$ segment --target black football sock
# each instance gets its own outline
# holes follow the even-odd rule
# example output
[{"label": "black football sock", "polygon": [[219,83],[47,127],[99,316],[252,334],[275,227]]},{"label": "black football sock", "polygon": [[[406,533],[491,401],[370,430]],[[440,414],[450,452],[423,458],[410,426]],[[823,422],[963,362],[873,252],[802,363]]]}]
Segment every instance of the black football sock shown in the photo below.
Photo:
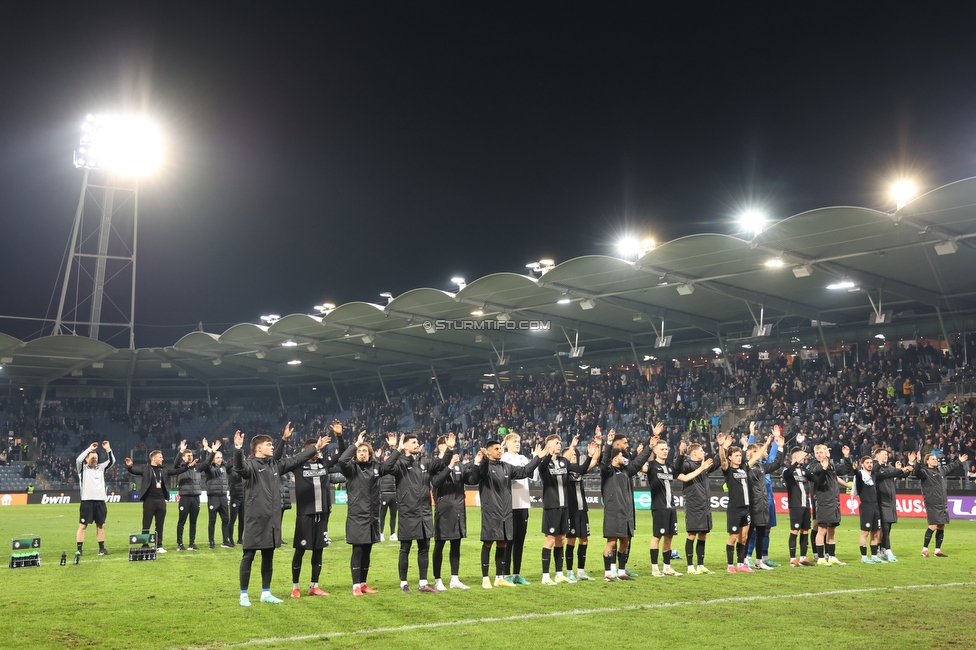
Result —
[{"label": "black football sock", "polygon": [[273,566],[274,548],[261,550],[262,558],[261,566],[262,586],[262,591],[270,590],[273,573]]},{"label": "black football sock", "polygon": [[362,545],[353,545],[353,549],[350,561],[350,568],[353,584],[356,585],[361,583],[361,572],[362,550]]},{"label": "black football sock", "polygon": [[735,546],[731,544],[727,544],[726,546],[727,562],[729,566],[734,566],[734,560]]},{"label": "black football sock", "polygon": [[567,544],[565,548],[565,558],[566,568],[567,572],[572,573],[573,569],[574,559],[575,545]]},{"label": "black football sock", "polygon": [[744,544],[737,542],[736,545],[736,554],[737,560],[739,564],[743,564],[745,561],[745,555],[746,547]]},{"label": "black football sock", "polygon": [[665,567],[669,567],[672,558],[672,554],[671,550],[667,550],[662,553],[662,560]]},{"label": "black football sock", "polygon": [[577,566],[579,570],[585,570],[586,559],[587,549],[587,544],[580,544],[577,548]]},{"label": "black football sock", "polygon": [[694,539],[687,539],[685,543],[685,555],[689,566],[692,566],[694,563]]},{"label": "black football sock", "polygon": [[300,575],[304,551],[303,549],[295,549],[293,556],[291,568],[292,570],[292,575],[293,583],[298,583],[300,579]]},{"label": "black football sock", "polygon": [[807,534],[800,533],[800,553],[801,557],[806,557],[808,552],[809,544],[809,538]]},{"label": "black football sock", "polygon": [[557,546],[554,549],[555,571],[556,569],[557,574],[562,572],[563,566],[564,552],[564,548]]},{"label": "black football sock", "polygon": [[650,551],[650,558],[652,566],[656,566],[658,563],[659,549],[652,548]]},{"label": "black football sock", "polygon": [[705,546],[706,540],[702,539],[698,539],[696,543],[696,550],[697,564],[700,566],[704,566]]},{"label": "black football sock", "polygon": [[835,557],[836,548],[836,544],[825,544],[826,554],[829,557]]},{"label": "black football sock", "polygon": [[364,584],[368,582],[368,577],[371,561],[371,557],[372,543],[363,545],[362,547],[361,582]]},{"label": "black football sock", "polygon": [[491,547],[488,545],[483,545],[481,552],[481,563],[483,579],[489,576],[490,563],[491,555]]},{"label": "black football sock", "polygon": [[430,539],[427,538],[417,540],[418,552],[418,562],[419,580],[426,582],[428,578],[429,555]]},{"label": "black football sock", "polygon": [[77,550],[82,552],[83,542],[77,542]]},{"label": "black football sock", "polygon": [[245,593],[248,589],[252,565],[256,550],[245,550],[243,554],[239,569],[240,590]]},{"label": "black football sock", "polygon": [[942,543],[944,539],[944,530],[937,530],[935,535],[936,543],[935,545],[936,549],[941,549]]},{"label": "black football sock", "polygon": [[930,544],[933,533],[932,529],[926,529],[924,536],[924,541],[923,548],[928,548],[929,544]]},{"label": "black football sock", "polygon": [[867,547],[862,545],[863,546],[859,546],[859,548],[862,558],[866,558],[867,554]]},{"label": "black football sock", "polygon": [[401,541],[398,560],[398,566],[399,578],[401,582],[406,581],[408,572],[409,562],[409,555],[412,544],[412,541]]},{"label": "black football sock", "polygon": [[605,572],[609,573],[611,571],[612,557],[612,551],[611,554],[604,554],[603,558],[604,560]]},{"label": "black football sock", "polygon": [[791,560],[796,559],[797,545],[797,535],[791,534],[788,541],[790,558]]},{"label": "black football sock", "polygon": [[871,545],[870,547],[871,555],[873,556],[877,554],[878,552],[878,546],[876,545]]},{"label": "black football sock", "polygon": [[312,569],[311,574],[311,582],[317,584],[321,573],[322,565],[322,557],[323,549],[317,549],[312,551],[311,562]]},{"label": "black football sock", "polygon": [[443,550],[446,540],[436,540],[434,545],[432,561],[433,561],[433,576],[435,580],[441,580],[441,571],[443,556]]},{"label": "black football sock", "polygon": [[459,575],[460,551],[461,539],[452,539],[450,543],[449,559],[451,568],[451,575],[455,576]]},{"label": "black football sock", "polygon": [[547,575],[550,571],[550,567],[552,550],[544,547],[542,550],[542,572]]},{"label": "black football sock", "polygon": [[104,543],[104,541],[99,541],[98,543],[100,551],[101,550],[105,550]]},{"label": "black football sock", "polygon": [[618,570],[626,570],[628,559],[629,561],[629,551],[625,553],[623,552],[617,552],[617,566]]},{"label": "black football sock", "polygon": [[499,548],[496,546],[495,558],[496,576],[503,576],[507,575],[506,568],[506,551],[505,547]]}]

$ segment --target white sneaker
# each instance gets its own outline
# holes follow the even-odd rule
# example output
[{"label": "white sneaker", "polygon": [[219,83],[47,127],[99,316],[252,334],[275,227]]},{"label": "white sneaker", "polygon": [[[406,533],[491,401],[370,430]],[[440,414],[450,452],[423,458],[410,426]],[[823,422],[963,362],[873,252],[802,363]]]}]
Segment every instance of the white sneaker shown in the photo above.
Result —
[{"label": "white sneaker", "polygon": [[766,564],[764,561],[761,560],[756,563],[756,567],[755,568],[763,570],[774,570],[774,568]]},{"label": "white sneaker", "polygon": [[489,577],[483,577],[482,585],[483,589],[492,589],[493,587],[491,581]]},{"label": "white sneaker", "polygon": [[157,554],[163,554],[167,553],[166,549],[162,547],[158,547],[156,550]]},{"label": "white sneaker", "polygon": [[438,591],[447,591],[448,589],[444,584],[441,579],[437,579],[435,582],[434,588]]},{"label": "white sneaker", "polygon": [[452,579],[450,583],[450,589],[468,590],[471,588],[464,584],[458,579]]},{"label": "white sneaker", "polygon": [[390,535],[390,541],[398,541],[398,538],[396,534],[395,533]]}]

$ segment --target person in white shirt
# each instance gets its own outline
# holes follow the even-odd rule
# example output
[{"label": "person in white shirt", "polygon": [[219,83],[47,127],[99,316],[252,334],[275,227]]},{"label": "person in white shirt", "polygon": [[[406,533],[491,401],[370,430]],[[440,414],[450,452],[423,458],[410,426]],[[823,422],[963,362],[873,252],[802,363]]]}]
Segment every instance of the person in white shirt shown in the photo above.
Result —
[{"label": "person in white shirt", "polygon": [[[531,505],[531,499],[529,489],[529,479],[516,479],[511,482],[513,517],[513,540],[506,545],[506,566],[510,567],[511,574],[505,577],[506,581],[516,585],[529,585],[530,583],[520,575],[522,556],[528,526],[529,512]],[[509,433],[503,440],[501,461],[519,467],[528,464],[529,459],[520,454],[521,448],[521,439],[519,434]],[[532,478],[538,481],[538,472]]]},{"label": "person in white shirt", "polygon": [[100,464],[98,460],[98,443],[94,442],[77,457],[76,466],[79,476],[80,496],[81,500],[79,526],[76,536],[77,548],[76,555],[81,555],[87,527],[92,522],[96,523],[99,548],[98,555],[108,555],[104,545],[105,537],[104,524],[107,516],[105,480],[105,471],[115,464],[115,458],[108,441],[103,441],[102,446],[108,458]]}]

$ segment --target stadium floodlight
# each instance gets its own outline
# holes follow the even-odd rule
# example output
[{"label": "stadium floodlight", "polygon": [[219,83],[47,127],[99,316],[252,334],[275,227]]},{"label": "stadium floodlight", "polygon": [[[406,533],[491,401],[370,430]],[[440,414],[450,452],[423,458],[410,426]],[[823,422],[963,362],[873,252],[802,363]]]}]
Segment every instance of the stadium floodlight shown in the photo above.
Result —
[{"label": "stadium floodlight", "polygon": [[318,345],[315,343],[311,343],[307,345],[306,350],[310,352],[316,352],[318,349]]},{"label": "stadium floodlight", "polygon": [[617,247],[618,253],[625,258],[636,258],[640,256],[640,243],[636,238],[630,237],[624,237],[618,242]]},{"label": "stadium floodlight", "polygon": [[774,258],[766,261],[764,266],[771,268],[780,268],[784,266],[784,261],[779,258]]},{"label": "stadium floodlight", "polygon": [[214,366],[218,366],[222,364],[222,359],[218,357],[212,359],[212,363]]},{"label": "stadium floodlight", "polygon": [[281,343],[282,348],[283,347],[296,347],[299,345],[296,341],[292,340],[288,340]]},{"label": "stadium floodlight", "polygon": [[457,285],[459,291],[463,290],[467,286],[464,278],[459,276],[451,278],[451,282]]},{"label": "stadium floodlight", "polygon": [[958,243],[954,240],[947,240],[936,244],[934,248],[937,254],[941,256],[944,255],[954,254],[958,252]]},{"label": "stadium floodlight", "polygon": [[484,311],[480,309],[476,309],[471,312],[472,317],[473,316],[477,316],[479,317],[484,315]]},{"label": "stadium floodlight", "polygon": [[388,299],[387,300],[387,304],[388,306],[392,302],[394,298],[391,292],[384,292],[380,294],[380,297]]},{"label": "stadium floodlight", "polygon": [[766,223],[766,217],[760,212],[753,210],[749,210],[740,215],[739,222],[742,229],[752,233],[753,237],[758,236],[763,230]]},{"label": "stadium floodlight", "polygon": [[363,343],[368,345],[373,343],[375,339],[375,335],[369,334],[365,334],[367,335],[363,335],[362,339]]},{"label": "stadium floodlight", "polygon": [[902,180],[893,184],[891,191],[891,195],[896,203],[896,209],[901,210],[911,198],[915,196],[917,189],[914,183],[908,180]]},{"label": "stadium floodlight", "polygon": [[506,322],[511,320],[511,315],[507,313],[503,312],[501,312],[496,316],[496,320],[500,321],[501,322]]},{"label": "stadium floodlight", "polygon": [[585,299],[580,302],[580,307],[584,310],[590,310],[594,308],[596,304],[595,300],[591,299]]},{"label": "stadium floodlight", "polygon": [[536,262],[532,262],[526,265],[526,268],[530,269],[530,272],[539,276],[543,275],[554,268],[555,264],[554,259],[542,259]]},{"label": "stadium floodlight", "polygon": [[294,359],[287,362],[287,364],[293,366],[297,365],[301,365],[302,361],[298,359]]},{"label": "stadium floodlight", "polygon": [[74,163],[77,168],[108,171],[125,176],[144,176],[156,170],[162,162],[163,147],[160,130],[144,116],[88,115],[83,123],[79,149],[74,153]]},{"label": "stadium floodlight", "polygon": [[267,355],[265,351],[261,350],[260,350],[255,353],[256,358],[260,359],[264,359]]},{"label": "stadium floodlight", "polygon": [[329,314],[336,309],[336,305],[329,303],[322,303],[324,304],[314,306],[315,310],[325,315]]},{"label": "stadium floodlight", "polygon": [[563,293],[559,299],[557,300],[557,304],[563,305],[568,304],[572,301],[567,293]]},{"label": "stadium floodlight", "polygon": [[842,280],[837,282],[827,285],[826,289],[833,290],[850,290],[856,288],[856,284],[852,281],[848,280]]},{"label": "stadium floodlight", "polygon": [[268,325],[272,325],[282,318],[281,316],[276,314],[272,314],[268,315],[264,315],[260,317],[260,320],[267,323]]},{"label": "stadium floodlight", "polygon": [[721,355],[722,353],[722,349],[718,347],[716,347],[712,349],[715,354],[717,355]]},{"label": "stadium floodlight", "polygon": [[695,289],[694,284],[690,283],[683,284],[679,284],[676,288],[679,295],[691,295]]}]

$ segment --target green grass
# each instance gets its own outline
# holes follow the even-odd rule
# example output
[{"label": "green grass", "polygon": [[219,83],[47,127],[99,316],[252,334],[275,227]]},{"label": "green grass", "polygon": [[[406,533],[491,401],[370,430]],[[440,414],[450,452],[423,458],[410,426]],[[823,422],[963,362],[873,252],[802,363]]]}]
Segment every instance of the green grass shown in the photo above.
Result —
[{"label": "green grass", "polygon": [[[890,647],[971,647],[976,638],[969,616],[976,608],[974,584],[890,590],[894,587],[976,582],[976,522],[954,521],[947,529],[944,559],[918,557],[925,521],[902,518],[892,536],[901,563],[861,566],[858,561],[856,521],[848,517],[838,532],[838,555],[850,563],[846,567],[790,569],[734,575],[718,573],[724,566],[724,533],[710,536],[706,561],[717,575],[659,579],[649,577],[648,545],[651,513],[641,511],[630,566],[642,576],[631,584],[594,582],[550,587],[540,586],[541,511],[532,511],[523,572],[533,585],[516,589],[480,589],[479,511],[469,508],[469,539],[462,544],[461,576],[472,591],[406,595],[399,593],[396,571],[397,544],[385,542],[374,548],[370,581],[381,593],[360,599],[351,597],[348,547],[342,540],[345,509],[337,507],[330,530],[338,541],[325,551],[322,584],[332,597],[289,600],[291,547],[277,551],[273,592],[287,601],[277,606],[257,603],[260,583],[257,561],[252,577],[252,608],[239,608],[237,579],[240,549],[206,550],[206,514],[201,513],[200,553],[175,553],[176,507],[169,507],[164,543],[171,552],[154,562],[127,563],[126,535],[142,526],[140,504],[110,504],[107,528],[110,557],[98,558],[92,528],[79,566],[70,565],[78,514],[78,505],[38,505],[0,509],[0,538],[7,549],[12,537],[29,532],[42,535],[42,568],[4,570],[0,588],[0,646],[12,648],[148,648],[213,647],[309,635],[305,640],[270,642],[261,647],[428,648],[449,645],[477,648],[618,647],[750,647],[805,648]],[[596,532],[587,567],[594,577],[602,575],[601,511],[591,512],[591,526]],[[782,524],[773,531],[771,558],[785,563],[787,530]],[[286,539],[290,541],[293,519],[290,511],[285,518]],[[307,590],[309,571],[307,554],[301,584]],[[412,587],[417,584],[415,551],[410,573]],[[62,551],[69,552],[68,567],[57,564]],[[719,599],[757,597],[753,600],[722,603]],[[724,517],[717,515],[716,530],[724,531]],[[874,590],[855,593],[824,593],[844,590]],[[515,616],[530,616],[520,620],[490,620]]]}]

